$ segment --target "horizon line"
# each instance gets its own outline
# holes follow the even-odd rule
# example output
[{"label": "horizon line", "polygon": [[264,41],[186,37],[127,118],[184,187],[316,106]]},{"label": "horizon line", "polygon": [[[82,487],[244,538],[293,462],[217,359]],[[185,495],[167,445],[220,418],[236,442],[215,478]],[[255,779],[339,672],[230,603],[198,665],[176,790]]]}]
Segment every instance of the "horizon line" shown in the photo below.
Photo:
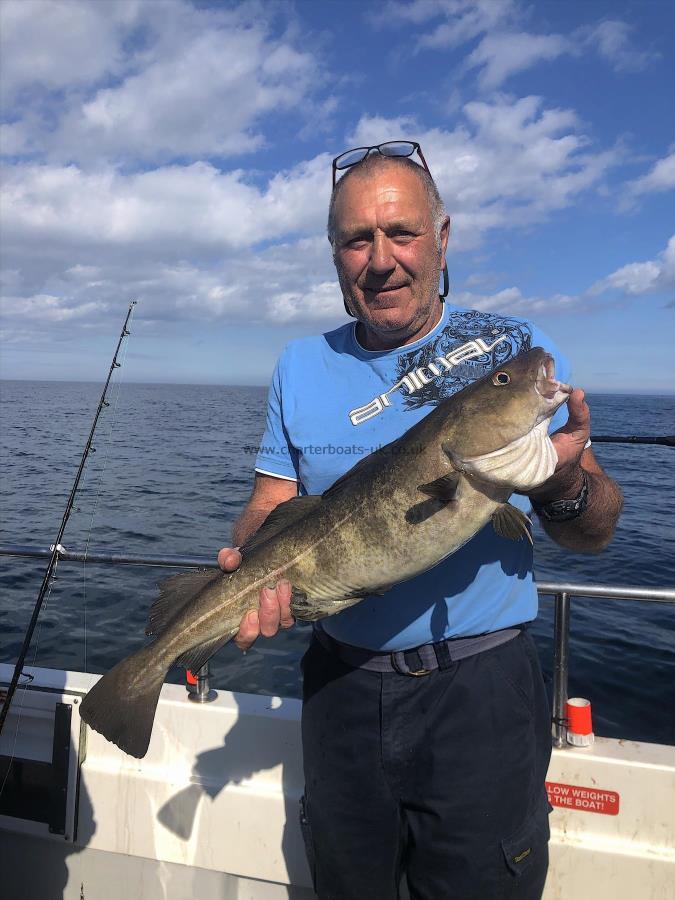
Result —
[{"label": "horizon line", "polygon": [[[196,387],[205,386],[226,388],[230,387],[245,388],[268,388],[271,382],[251,383],[227,383],[211,381],[186,382],[160,381],[125,381],[118,384],[152,386],[192,386]],[[607,390],[602,388],[598,389],[584,387],[584,392],[606,396],[636,396],[675,397],[675,388],[669,389],[640,388]],[[86,384],[103,385],[105,380],[85,379],[38,378],[12,378],[0,377],[0,382],[50,383],[59,384]]]}]

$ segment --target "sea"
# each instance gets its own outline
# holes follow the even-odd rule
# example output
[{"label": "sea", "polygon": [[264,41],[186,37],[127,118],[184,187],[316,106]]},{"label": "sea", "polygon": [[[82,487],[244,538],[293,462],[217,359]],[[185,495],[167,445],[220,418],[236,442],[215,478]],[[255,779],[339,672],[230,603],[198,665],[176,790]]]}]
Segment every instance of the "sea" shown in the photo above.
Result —
[{"label": "sea", "polygon": [[[183,555],[215,557],[219,548],[230,544],[232,525],[251,492],[256,446],[264,428],[266,389],[204,385],[128,384],[121,381],[112,384],[73,511],[62,544],[68,549],[160,556]],[[675,744],[675,606],[663,603],[575,598],[572,602],[569,694],[591,699],[595,733],[610,737]],[[56,536],[102,390],[101,384],[56,382],[0,381],[0,543],[48,547]],[[575,554],[557,547],[535,522],[536,572],[539,580],[675,588],[675,540],[672,517],[675,510],[675,452],[672,447],[598,443],[594,448],[598,461],[624,490],[625,508],[612,545],[600,555]],[[100,673],[143,644],[146,613],[156,594],[156,583],[171,573],[159,568],[60,562],[28,655],[29,664]],[[298,626],[271,639],[262,639],[245,655],[229,644],[211,661],[215,688],[294,697],[301,696],[299,663],[312,629]],[[48,561],[0,556],[0,663],[16,661]],[[675,432],[675,396],[589,395],[594,434],[663,435]],[[542,597],[539,616],[532,628],[550,690],[553,658],[553,601]],[[168,680],[181,680],[176,668]]]}]

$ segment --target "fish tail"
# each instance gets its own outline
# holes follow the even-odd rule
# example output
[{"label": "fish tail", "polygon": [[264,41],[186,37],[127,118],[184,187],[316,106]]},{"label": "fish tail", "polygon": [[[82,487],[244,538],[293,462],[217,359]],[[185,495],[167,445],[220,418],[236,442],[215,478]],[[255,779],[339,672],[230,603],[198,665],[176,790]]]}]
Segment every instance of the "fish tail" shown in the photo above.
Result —
[{"label": "fish tail", "polygon": [[151,646],[142,649],[122,660],[100,679],[88,693],[81,704],[80,713],[82,719],[93,729],[101,734],[125,752],[137,758],[145,757],[149,744],[157,705],[160,693],[169,665],[163,666],[157,659],[157,649]]}]

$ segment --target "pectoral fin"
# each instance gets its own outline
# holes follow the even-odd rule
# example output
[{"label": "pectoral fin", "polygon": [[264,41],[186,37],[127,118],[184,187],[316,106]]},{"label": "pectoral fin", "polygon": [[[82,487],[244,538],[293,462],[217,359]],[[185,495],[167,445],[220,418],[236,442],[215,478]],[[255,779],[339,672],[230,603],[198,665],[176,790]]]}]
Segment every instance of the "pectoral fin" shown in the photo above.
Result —
[{"label": "pectoral fin", "polygon": [[419,491],[433,498],[450,501],[455,499],[460,477],[460,472],[453,471],[429,483],[417,487]]},{"label": "pectoral fin", "polygon": [[507,539],[514,540],[518,540],[525,537],[533,544],[533,542],[528,525],[533,525],[528,516],[516,507],[508,503],[504,503],[494,513],[492,517],[493,526],[497,534]]}]

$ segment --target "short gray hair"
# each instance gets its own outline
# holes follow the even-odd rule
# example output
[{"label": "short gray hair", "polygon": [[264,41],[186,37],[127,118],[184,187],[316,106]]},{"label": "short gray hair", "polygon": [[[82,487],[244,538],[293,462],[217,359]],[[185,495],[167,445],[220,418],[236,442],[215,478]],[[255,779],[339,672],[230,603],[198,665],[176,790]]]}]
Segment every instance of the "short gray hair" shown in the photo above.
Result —
[{"label": "short gray hair", "polygon": [[441,231],[447,214],[444,204],[437,187],[428,171],[407,157],[394,156],[390,157],[377,153],[372,153],[361,162],[347,169],[344,175],[338,180],[333,188],[330,200],[327,227],[327,233],[334,255],[336,248],[336,230],[335,211],[337,200],[349,178],[366,176],[380,168],[393,165],[406,168],[414,173],[423,184],[427,197],[437,246],[440,251]]}]

